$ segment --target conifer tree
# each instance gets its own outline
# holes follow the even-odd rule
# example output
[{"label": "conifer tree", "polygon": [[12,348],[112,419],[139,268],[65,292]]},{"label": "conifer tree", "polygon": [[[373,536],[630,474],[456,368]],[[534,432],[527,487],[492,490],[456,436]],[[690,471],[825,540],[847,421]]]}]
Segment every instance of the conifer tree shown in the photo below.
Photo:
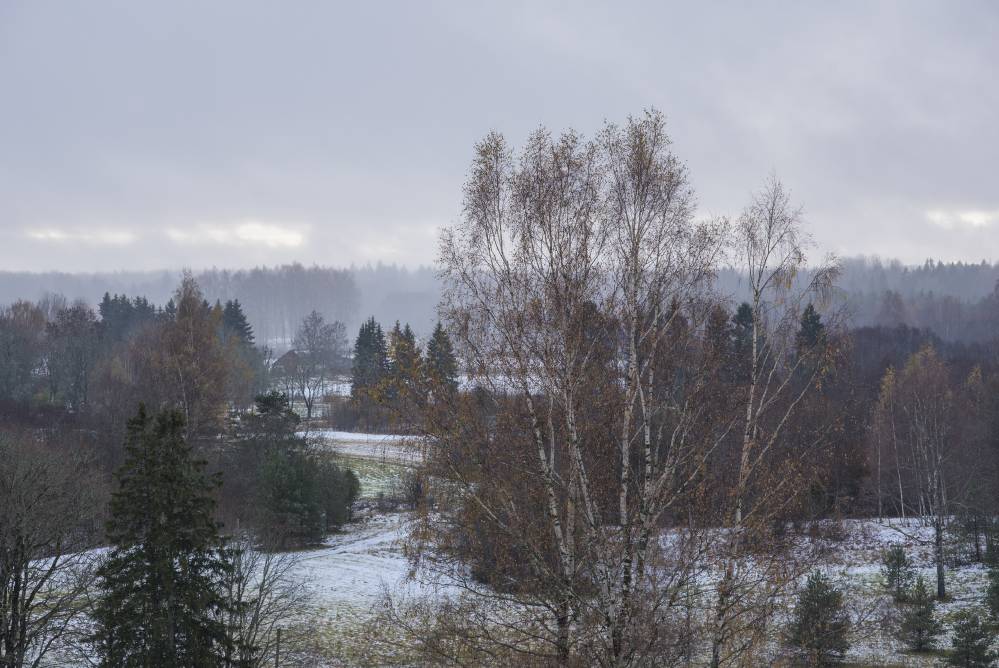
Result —
[{"label": "conifer tree", "polygon": [[454,393],[458,387],[458,366],[451,340],[443,326],[438,322],[427,345],[426,356],[426,368],[432,388],[442,388],[445,393]]},{"label": "conifer tree", "polygon": [[954,631],[952,641],[953,650],[947,661],[948,665],[963,668],[988,668],[995,665],[996,653],[990,649],[995,636],[981,620],[982,616],[979,611],[964,609],[955,614]]},{"label": "conifer tree", "polygon": [[882,566],[881,573],[884,580],[884,585],[886,589],[896,603],[904,602],[907,597],[915,575],[915,570],[908,558],[902,546],[894,546],[882,553]]},{"label": "conifer tree", "polygon": [[810,302],[803,311],[800,321],[800,327],[796,337],[796,345],[799,355],[805,353],[820,344],[824,338],[825,334],[825,326],[822,322],[820,316],[814,307]]},{"label": "conifer tree", "polygon": [[388,371],[387,348],[384,334],[380,325],[372,317],[365,321],[362,325],[355,343],[352,370],[353,379],[352,388],[352,396],[355,400],[365,397],[383,381]]},{"label": "conifer tree", "polygon": [[98,587],[101,593],[96,609],[97,632],[92,639],[102,666],[220,666],[229,650],[222,618],[229,608],[219,586],[231,568],[213,517],[214,494],[221,482],[205,473],[205,462],[195,459],[184,437],[184,422],[181,412],[169,409],[152,418],[141,405],[137,416],[129,421],[125,463],[116,474],[118,489],[112,496],[107,534],[114,547],[98,572]]},{"label": "conifer tree", "polygon": [[942,625],[934,618],[935,601],[927,588],[925,580],[920,576],[916,580],[911,592],[907,595],[908,605],[903,615],[900,632],[902,638],[912,650],[919,652],[926,651],[932,648],[934,640],[942,632]]},{"label": "conifer tree", "polygon": [[804,653],[811,665],[824,665],[841,658],[850,646],[846,636],[849,626],[849,621],[843,605],[843,594],[824,576],[817,571],[810,575],[804,588],[798,598],[790,631],[790,642]]},{"label": "conifer tree", "polygon": [[238,337],[241,342],[244,346],[252,348],[255,343],[253,331],[243,311],[239,299],[227,301],[225,304],[222,313],[222,322],[224,334],[223,340],[227,340],[232,336]]}]

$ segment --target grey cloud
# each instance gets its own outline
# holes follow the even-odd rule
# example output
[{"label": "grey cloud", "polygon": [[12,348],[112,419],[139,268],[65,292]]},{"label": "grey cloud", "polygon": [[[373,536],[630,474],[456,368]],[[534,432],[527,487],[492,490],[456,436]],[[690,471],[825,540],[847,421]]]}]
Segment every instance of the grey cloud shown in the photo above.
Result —
[{"label": "grey cloud", "polygon": [[999,211],[994,169],[999,149],[999,86],[993,70],[999,59],[999,11],[994,3],[667,3],[545,4],[253,2],[180,3],[40,3],[14,0],[0,5],[0,200],[0,268],[33,270],[234,266],[291,261],[343,264],[381,259],[416,265],[434,260],[434,227],[455,220],[473,143],[490,129],[504,130],[515,144],[540,123],[592,133],[600,124],[655,105],[670,118],[676,150],[688,162],[703,212],[732,215],[771,170],[776,170],[803,204],[817,241],[827,250],[921,259],[999,259],[999,224],[962,224],[967,215]]}]

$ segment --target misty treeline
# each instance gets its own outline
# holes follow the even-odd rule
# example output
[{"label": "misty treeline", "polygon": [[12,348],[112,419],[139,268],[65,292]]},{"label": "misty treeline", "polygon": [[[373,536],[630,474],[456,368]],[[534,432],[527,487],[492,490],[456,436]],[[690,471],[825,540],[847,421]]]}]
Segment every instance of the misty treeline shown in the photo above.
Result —
[{"label": "misty treeline", "polygon": [[[428,337],[436,321],[435,310],[442,294],[436,271],[426,266],[414,269],[381,264],[343,269],[292,264],[243,270],[211,269],[194,274],[209,301],[239,300],[260,341],[281,352],[289,348],[299,322],[314,310],[355,330],[368,315],[386,323],[398,320],[409,322],[418,335]],[[904,324],[931,331],[947,341],[980,342],[990,340],[998,323],[995,318],[999,264],[944,262],[929,260],[918,266],[907,266],[897,261],[862,257],[841,259],[838,303],[852,327]],[[26,299],[41,301],[48,295],[61,295],[96,306],[105,292],[144,296],[154,303],[166,303],[180,278],[179,272],[126,272],[86,274],[0,272],[0,304]],[[717,290],[738,303],[747,297],[745,273],[732,266],[720,267],[715,277]],[[798,280],[807,280],[807,266]]]},{"label": "misty treeline", "polygon": [[[929,260],[918,266],[905,266],[897,261],[885,262],[877,258],[850,258],[841,260],[835,301],[851,327],[905,325],[930,331],[945,340],[969,343],[990,341],[999,327],[999,266],[987,263],[946,263]],[[719,272],[717,282],[720,291],[738,301],[747,297],[747,281],[744,273],[729,266]],[[795,281],[803,284],[809,280],[810,269],[804,268]]]},{"label": "misty treeline", "polygon": [[[999,525],[999,372],[995,334],[985,343],[946,342],[931,332],[898,323],[852,328],[839,288],[843,265],[807,255],[811,247],[801,212],[776,176],[765,182],[738,217],[698,220],[687,168],[672,152],[662,116],[654,112],[619,125],[609,124],[594,138],[538,130],[517,153],[495,132],[479,142],[466,185],[463,220],[443,232],[440,261],[444,286],[442,315],[468,378],[461,391],[411,393],[407,411],[422,418],[426,454],[410,554],[418,564],[467,592],[461,599],[411,604],[388,597],[371,633],[381,632],[387,657],[402,643],[425,661],[538,665],[763,665],[776,661],[814,665],[843,657],[851,621],[842,594],[814,571],[837,536],[839,518],[905,516],[934,527],[937,595],[944,598],[948,568],[994,557]],[[718,273],[731,266],[741,267],[741,300],[719,288]],[[794,621],[785,614],[796,592],[801,596]]]},{"label": "misty treeline", "polygon": [[[308,443],[288,395],[269,389],[276,382],[268,349],[255,345],[255,334],[237,300],[209,303],[194,278],[186,273],[167,302],[158,305],[141,296],[105,295],[97,308],[51,295],[35,303],[20,299],[0,312],[0,665],[24,666],[46,661],[76,665],[92,659],[103,665],[200,665],[255,666],[273,662],[278,624],[288,626],[302,615],[308,598],[302,584],[291,576],[296,558],[276,551],[320,544],[329,533],[347,522],[360,489],[357,477],[330,453]],[[347,354],[333,345],[344,327],[313,312],[299,323],[293,342],[301,348],[287,372],[331,373]],[[286,631],[285,655],[290,660],[309,638]]]},{"label": "misty treeline", "polygon": [[[259,342],[281,352],[289,349],[300,322],[314,310],[332,321],[340,321],[354,331],[365,317],[373,316],[385,323],[398,319],[410,323],[421,335],[428,336],[433,328],[439,289],[435,272],[429,268],[411,269],[382,264],[345,269],[296,264],[240,270],[212,269],[194,273],[193,277],[209,302],[239,300]],[[96,308],[105,293],[141,296],[153,303],[162,304],[169,300],[181,277],[181,272],[124,272],[88,274],[0,272],[0,304],[9,304],[21,299],[41,302],[57,294],[71,301],[80,300]]]}]

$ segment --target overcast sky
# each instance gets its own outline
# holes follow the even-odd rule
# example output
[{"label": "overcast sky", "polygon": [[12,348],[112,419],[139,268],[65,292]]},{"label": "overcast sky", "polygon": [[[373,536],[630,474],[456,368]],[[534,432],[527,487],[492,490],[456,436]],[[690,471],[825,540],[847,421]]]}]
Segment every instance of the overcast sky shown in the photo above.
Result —
[{"label": "overcast sky", "polygon": [[876,254],[915,263],[926,259],[999,260],[999,4],[994,2],[622,3],[578,3],[270,2],[59,2],[2,0],[0,9],[0,269],[108,270],[273,264],[295,260],[333,265],[380,261],[417,265],[434,261],[436,226],[455,221],[474,142],[491,129],[501,130],[516,145],[538,124],[593,133],[605,119],[620,120],[653,105],[666,113],[677,152],[688,164],[703,215],[735,214],[772,169],[790,186],[822,248],[843,254]]}]

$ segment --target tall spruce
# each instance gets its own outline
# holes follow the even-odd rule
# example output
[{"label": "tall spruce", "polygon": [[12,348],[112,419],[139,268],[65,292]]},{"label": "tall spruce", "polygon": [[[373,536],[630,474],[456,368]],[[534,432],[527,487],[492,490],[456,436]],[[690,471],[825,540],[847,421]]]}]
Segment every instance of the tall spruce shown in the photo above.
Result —
[{"label": "tall spruce", "polygon": [[812,303],[809,303],[802,313],[799,330],[796,335],[796,347],[799,355],[803,355],[820,344],[824,340],[825,334],[825,326],[822,322],[821,317],[814,307]]},{"label": "tall spruce", "polygon": [[438,322],[427,345],[426,356],[426,369],[432,388],[441,388],[447,393],[452,393],[458,389],[458,365],[450,337],[440,322]]},{"label": "tall spruce", "polygon": [[370,396],[371,391],[377,388],[385,378],[388,372],[388,360],[386,339],[381,327],[372,316],[361,325],[355,344],[352,365],[353,382],[352,387],[352,397],[356,400]]},{"label": "tall spruce", "polygon": [[205,473],[205,462],[195,458],[185,439],[183,414],[172,409],[151,417],[142,405],[136,417],[129,421],[125,462],[116,474],[118,488],[111,499],[107,535],[114,547],[98,572],[98,587],[101,593],[95,612],[97,631],[93,639],[102,666],[220,666],[231,652],[222,620],[229,607],[220,588],[231,567],[212,513],[220,480]]},{"label": "tall spruce", "polygon": [[223,340],[227,340],[231,337],[238,337],[241,343],[247,347],[252,347],[255,343],[255,339],[253,331],[243,311],[239,299],[227,301],[224,306],[222,312]]}]

